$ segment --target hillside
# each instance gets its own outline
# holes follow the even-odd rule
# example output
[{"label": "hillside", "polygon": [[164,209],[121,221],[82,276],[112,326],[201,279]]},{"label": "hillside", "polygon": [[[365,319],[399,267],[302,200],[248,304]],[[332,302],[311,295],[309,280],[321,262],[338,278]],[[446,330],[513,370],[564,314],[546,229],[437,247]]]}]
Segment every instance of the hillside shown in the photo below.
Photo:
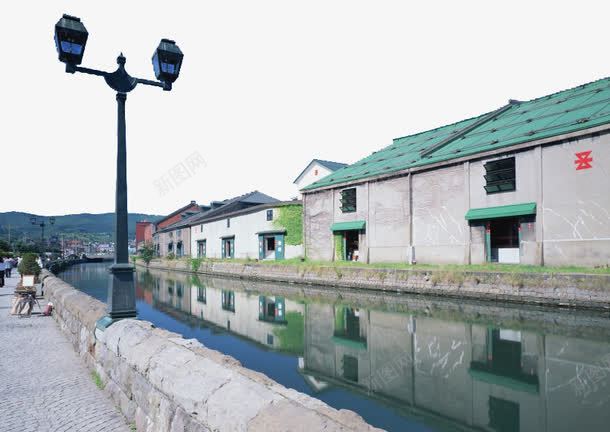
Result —
[{"label": "hillside", "polygon": [[[45,237],[54,236],[65,236],[71,238],[85,239],[93,241],[109,241],[113,238],[114,230],[114,213],[106,213],[98,214],[83,213],[55,216],[55,225],[48,224],[48,217],[43,218],[47,221],[45,228]],[[42,219],[36,215],[22,212],[6,212],[0,214],[0,239],[8,240],[9,233],[9,226],[12,240],[20,240],[25,238],[40,239],[41,230],[40,226],[31,224],[30,220],[31,216],[37,216],[38,220]],[[136,213],[128,214],[129,235],[130,239],[135,237],[135,223],[142,220],[155,221],[162,216]]]}]

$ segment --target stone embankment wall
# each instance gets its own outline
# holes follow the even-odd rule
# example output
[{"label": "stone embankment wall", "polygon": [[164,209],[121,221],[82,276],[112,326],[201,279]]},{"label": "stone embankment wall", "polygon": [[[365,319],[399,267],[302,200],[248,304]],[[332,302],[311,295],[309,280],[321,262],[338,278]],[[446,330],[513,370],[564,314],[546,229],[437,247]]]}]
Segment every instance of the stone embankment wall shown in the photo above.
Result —
[{"label": "stone embankment wall", "polygon": [[154,327],[150,322],[131,319],[122,320],[113,324],[104,331],[96,330],[96,323],[105,313],[105,304],[79,291],[45,270],[42,275],[45,295],[54,305],[54,318],[88,367],[98,373],[114,401],[129,421],[135,423],[138,431],[266,431],[377,431],[351,411],[333,409],[317,399],[284,387],[262,374],[244,368],[233,358],[206,348],[196,340],[185,340],[180,335]]},{"label": "stone embankment wall", "polygon": [[[346,267],[327,267],[316,265],[307,265],[265,264],[218,261],[203,261],[195,273],[269,281],[312,284],[339,287],[433,295],[448,297],[514,302],[518,303],[602,309],[610,309],[610,275],[596,274],[573,274],[519,273],[456,271],[435,271]],[[149,268],[179,271],[194,272],[189,260],[154,260],[149,264]],[[145,266],[142,261],[138,260],[136,265]]]}]

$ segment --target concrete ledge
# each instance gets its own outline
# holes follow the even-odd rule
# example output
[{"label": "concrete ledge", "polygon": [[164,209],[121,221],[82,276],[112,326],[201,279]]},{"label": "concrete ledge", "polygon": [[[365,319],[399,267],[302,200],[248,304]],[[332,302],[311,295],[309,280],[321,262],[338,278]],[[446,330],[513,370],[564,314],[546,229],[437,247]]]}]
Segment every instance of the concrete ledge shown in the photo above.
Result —
[{"label": "concrete ledge", "polygon": [[[154,269],[188,272],[226,277],[360,289],[420,294],[448,297],[510,302],[524,304],[585,308],[601,310],[610,310],[610,275],[586,274],[516,273],[460,271],[435,271],[346,267],[301,266],[209,261],[203,261],[198,270],[194,272],[188,260],[153,260],[148,267]],[[135,265],[146,267],[139,259]]]},{"label": "concrete ledge", "polygon": [[110,395],[129,421],[135,422],[138,431],[307,431],[377,431],[356,414],[347,410],[336,410],[318,400],[280,385],[262,374],[243,368],[235,359],[205,347],[194,339],[186,340],[177,334],[154,327],[150,322],[131,319],[127,319],[114,323],[103,332],[95,328],[95,322],[105,314],[105,305],[69,285],[45,270],[42,275],[45,295],[54,305],[54,317],[88,367],[98,373]]}]

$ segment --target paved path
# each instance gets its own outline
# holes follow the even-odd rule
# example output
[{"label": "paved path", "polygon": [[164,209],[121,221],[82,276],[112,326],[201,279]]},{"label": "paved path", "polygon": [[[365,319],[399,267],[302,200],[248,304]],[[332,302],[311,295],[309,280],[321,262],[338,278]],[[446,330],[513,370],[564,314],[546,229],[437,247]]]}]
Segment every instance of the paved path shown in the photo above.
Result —
[{"label": "paved path", "polygon": [[[0,432],[50,431],[77,431],[81,432],[104,431],[130,431],[125,420],[105,393],[96,387],[90,373],[51,317],[34,315],[30,318],[20,318],[9,315],[12,296],[18,278],[15,269],[12,278],[6,279],[5,287],[0,288]],[[35,305],[34,312],[39,311]]]}]

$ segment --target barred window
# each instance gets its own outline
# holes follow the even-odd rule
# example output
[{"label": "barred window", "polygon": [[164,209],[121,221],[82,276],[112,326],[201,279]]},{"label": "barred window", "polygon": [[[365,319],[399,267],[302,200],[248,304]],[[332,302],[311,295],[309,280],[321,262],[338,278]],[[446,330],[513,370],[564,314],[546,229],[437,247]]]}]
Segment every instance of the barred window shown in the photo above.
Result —
[{"label": "barred window", "polygon": [[484,177],[486,181],[485,189],[488,194],[511,191],[516,190],[516,181],[515,158],[511,157],[486,163],[484,166],[486,173]]},{"label": "barred window", "polygon": [[356,188],[346,189],[341,191],[341,197],[340,201],[341,205],[340,208],[343,213],[348,213],[356,211]]}]

